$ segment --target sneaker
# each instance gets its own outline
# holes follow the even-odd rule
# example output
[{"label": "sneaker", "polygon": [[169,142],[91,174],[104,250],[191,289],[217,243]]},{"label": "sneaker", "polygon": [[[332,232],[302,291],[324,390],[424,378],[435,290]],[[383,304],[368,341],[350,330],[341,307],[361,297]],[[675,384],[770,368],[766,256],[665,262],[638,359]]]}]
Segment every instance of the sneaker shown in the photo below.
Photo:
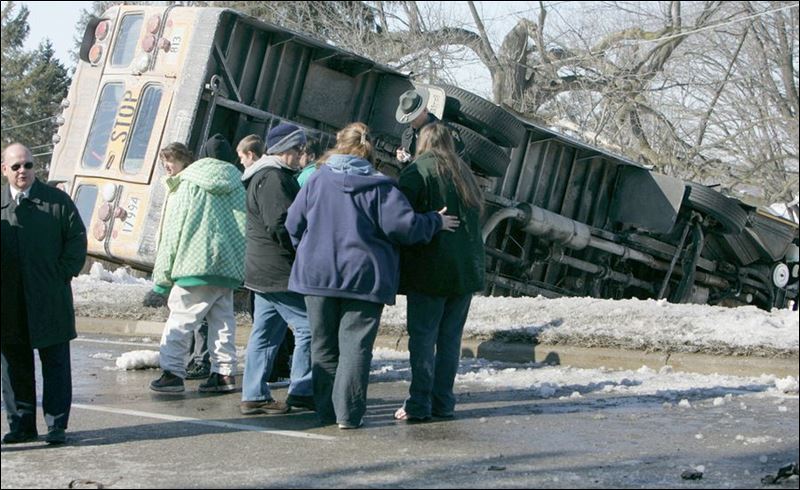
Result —
[{"label": "sneaker", "polygon": [[272,399],[268,400],[262,401],[244,401],[240,403],[240,412],[244,415],[264,414],[269,415],[275,415],[288,413],[290,411],[290,407],[285,403]]},{"label": "sneaker", "polygon": [[363,419],[358,421],[358,423],[354,425],[347,423],[338,423],[338,425],[339,429],[344,430],[348,430],[357,429],[363,426]]},{"label": "sneaker", "polygon": [[396,420],[406,421],[408,423],[420,423],[429,421],[432,418],[428,417],[418,417],[410,415],[406,412],[404,406],[395,411],[393,418]]},{"label": "sneaker", "polygon": [[66,442],[66,438],[65,429],[61,428],[50,428],[46,436],[45,441],[47,444],[54,445],[64,444]]},{"label": "sneaker", "polygon": [[236,385],[234,376],[228,375],[224,375],[217,373],[211,373],[207,381],[201,384],[199,387],[199,392],[206,392],[225,393],[235,391]]},{"label": "sneaker", "polygon": [[155,380],[150,383],[150,389],[154,391],[174,393],[183,392],[185,388],[183,379],[175,375],[168,371],[163,371],[161,377]]},{"label": "sneaker", "polygon": [[210,363],[202,363],[191,363],[190,367],[187,368],[187,375],[185,379],[188,380],[204,379],[210,377]]},{"label": "sneaker", "polygon": [[305,396],[288,394],[286,401],[286,404],[291,407],[303,410],[315,411],[315,404],[313,396]]},{"label": "sneaker", "polygon": [[38,433],[34,431],[30,432],[20,431],[11,431],[3,436],[2,441],[5,444],[14,444],[30,442],[38,440]]},{"label": "sneaker", "polygon": [[270,389],[284,388],[290,385],[290,379],[288,378],[279,377],[274,381],[267,382]]}]

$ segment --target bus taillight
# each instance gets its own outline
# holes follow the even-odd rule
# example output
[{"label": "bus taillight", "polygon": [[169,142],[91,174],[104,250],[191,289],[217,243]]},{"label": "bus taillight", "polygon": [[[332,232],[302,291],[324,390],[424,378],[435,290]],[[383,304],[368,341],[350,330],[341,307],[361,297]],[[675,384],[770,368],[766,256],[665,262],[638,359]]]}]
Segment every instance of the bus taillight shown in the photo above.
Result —
[{"label": "bus taillight", "polygon": [[157,33],[160,26],[161,19],[159,15],[152,15],[148,21],[148,25],[147,26],[148,32],[153,34]]},{"label": "bus taillight", "polygon": [[98,41],[103,41],[107,36],[110,30],[110,22],[106,20],[100,22],[95,29],[95,39]]},{"label": "bus taillight", "polygon": [[103,48],[100,44],[96,44],[91,47],[88,57],[89,61],[92,65],[97,65],[102,58]]}]

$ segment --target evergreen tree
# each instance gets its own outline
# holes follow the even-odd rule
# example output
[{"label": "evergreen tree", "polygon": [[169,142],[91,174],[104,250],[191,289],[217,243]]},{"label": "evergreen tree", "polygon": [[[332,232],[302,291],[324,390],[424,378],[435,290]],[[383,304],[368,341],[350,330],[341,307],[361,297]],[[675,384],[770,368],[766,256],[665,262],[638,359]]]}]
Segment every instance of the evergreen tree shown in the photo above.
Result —
[{"label": "evergreen tree", "polygon": [[22,6],[17,10],[14,2],[7,2],[2,11],[2,102],[2,142],[4,147],[13,142],[19,142],[29,147],[39,163],[36,170],[38,178],[46,180],[52,146],[52,136],[58,131],[54,118],[60,113],[59,103],[66,96],[70,81],[67,69],[56,57],[52,44],[49,40],[44,40],[34,51],[27,51],[22,47],[29,32],[28,18],[29,12],[26,6]]}]

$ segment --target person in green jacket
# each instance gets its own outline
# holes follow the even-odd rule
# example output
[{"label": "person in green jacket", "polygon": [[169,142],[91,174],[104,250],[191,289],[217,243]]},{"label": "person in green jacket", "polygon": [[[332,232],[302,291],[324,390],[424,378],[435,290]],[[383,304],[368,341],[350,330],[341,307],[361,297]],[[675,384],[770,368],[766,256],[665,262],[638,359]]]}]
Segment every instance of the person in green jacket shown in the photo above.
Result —
[{"label": "person in green jacket", "polygon": [[303,154],[301,155],[300,164],[301,171],[296,178],[301,188],[303,187],[308,179],[318,168],[317,158],[322,155],[320,143],[316,138],[307,137],[306,143],[303,149]]},{"label": "person in green jacket", "polygon": [[461,226],[452,233],[438,233],[430,243],[405,248],[402,253],[400,291],[407,294],[407,324],[412,378],[408,397],[394,415],[395,419],[413,422],[425,421],[433,417],[450,419],[454,416],[455,400],[453,386],[459,363],[461,337],[473,294],[484,289],[485,257],[481,234],[480,219],[483,203],[483,195],[467,164],[456,153],[450,131],[442,123],[432,123],[421,128],[416,159],[400,173],[400,187],[418,214],[447,207],[449,213],[459,216]]},{"label": "person in green jacket", "polygon": [[229,392],[235,390],[235,375],[237,367],[233,297],[234,290],[242,284],[244,276],[245,234],[245,190],[241,183],[241,174],[231,163],[213,158],[202,158],[181,172],[165,179],[169,194],[162,229],[162,235],[153,271],[154,291],[161,294],[169,293],[168,306],[170,311],[161,340],[160,355],[161,377],[150,383],[151,390],[162,392],[183,392],[186,375],[186,357],[194,331],[199,328],[204,318],[208,320],[211,367],[211,376],[198,388],[202,392]]}]

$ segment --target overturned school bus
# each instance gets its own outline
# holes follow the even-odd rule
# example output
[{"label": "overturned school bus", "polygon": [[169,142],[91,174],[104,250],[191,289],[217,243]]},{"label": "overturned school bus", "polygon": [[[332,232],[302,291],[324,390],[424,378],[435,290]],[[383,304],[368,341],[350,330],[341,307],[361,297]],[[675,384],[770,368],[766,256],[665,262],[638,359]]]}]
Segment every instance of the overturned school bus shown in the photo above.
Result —
[{"label": "overturned school bus", "polygon": [[[159,147],[178,140],[196,151],[210,134],[221,133],[234,145],[247,134],[263,134],[284,119],[299,125],[331,147],[336,131],[355,120],[370,126],[377,150],[376,167],[395,177],[401,168],[394,156],[403,128],[393,118],[399,95],[413,86],[408,78],[392,69],[308,37],[227,9],[125,5],[111,8],[88,25],[81,49],[81,59],[68,95],[63,102],[63,123],[56,136],[50,171],[50,182],[60,182],[73,197],[89,232],[89,251],[92,256],[146,270],[153,267],[165,198],[162,167],[157,164]],[[484,232],[487,254],[487,294],[520,295],[666,298],[671,301],[719,304],[754,304],[762,308],[785,307],[798,296],[798,224],[751,207],[704,186],[654,173],[635,163],[519,119],[478,96],[454,86],[427,86],[432,94],[428,109],[457,128],[462,136],[473,169],[485,189],[487,209]]]}]

